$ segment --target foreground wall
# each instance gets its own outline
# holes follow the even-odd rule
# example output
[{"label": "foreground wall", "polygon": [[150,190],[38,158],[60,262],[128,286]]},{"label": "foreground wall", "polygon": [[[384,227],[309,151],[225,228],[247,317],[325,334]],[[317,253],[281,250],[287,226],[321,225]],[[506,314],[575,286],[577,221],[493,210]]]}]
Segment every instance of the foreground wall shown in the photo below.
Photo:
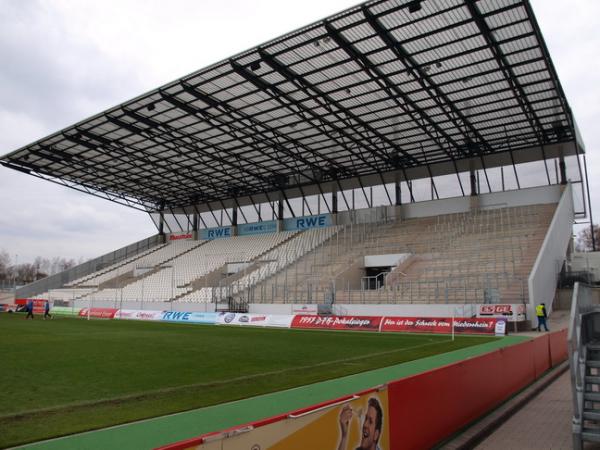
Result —
[{"label": "foreground wall", "polygon": [[528,341],[420,374],[394,381],[378,387],[310,407],[184,441],[160,448],[164,450],[205,449],[213,450],[280,449],[302,449],[337,450],[343,437],[339,419],[347,419],[346,443],[341,448],[353,449],[359,447],[362,436],[364,417],[373,412],[369,405],[377,404],[382,412],[382,426],[378,433],[380,450],[430,448],[498,405],[543,375],[545,371],[565,360],[567,356],[566,329]]},{"label": "foreground wall", "polygon": [[535,317],[535,307],[541,303],[548,304],[548,311],[552,312],[552,300],[554,299],[558,277],[566,257],[567,248],[571,239],[574,214],[574,209],[571,184],[568,184],[565,188],[537,257],[528,280],[529,302],[528,317]]}]

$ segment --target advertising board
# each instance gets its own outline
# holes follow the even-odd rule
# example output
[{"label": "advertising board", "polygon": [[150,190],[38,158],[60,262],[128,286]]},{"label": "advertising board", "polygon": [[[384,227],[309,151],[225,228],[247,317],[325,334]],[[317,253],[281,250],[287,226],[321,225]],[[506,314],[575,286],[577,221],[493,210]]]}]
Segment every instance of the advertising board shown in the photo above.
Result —
[{"label": "advertising board", "polygon": [[120,309],[115,315],[115,319],[132,320],[153,321],[157,321],[161,320],[163,311],[143,310],[136,310]]},{"label": "advertising board", "polygon": [[53,316],[54,315],[77,316],[79,314],[80,308],[64,307],[60,307],[54,306],[56,307],[52,307],[50,312]]},{"label": "advertising board", "polygon": [[193,238],[193,234],[191,233],[185,233],[181,234],[172,234],[169,236],[169,240],[171,241],[178,240],[188,240]]},{"label": "advertising board", "polygon": [[15,304],[21,306],[27,305],[30,301],[33,302],[33,313],[36,314],[44,314],[45,309],[45,305],[47,301],[46,299],[35,299],[21,298],[19,299],[15,299]]},{"label": "advertising board", "polygon": [[291,328],[314,329],[352,330],[363,331],[378,331],[382,320],[381,316],[326,316],[304,315],[295,315],[292,321]]},{"label": "advertising board", "polygon": [[266,326],[271,315],[260,314],[240,313],[220,313],[217,318],[216,323],[222,325],[229,325],[252,326]]},{"label": "advertising board", "polygon": [[333,225],[332,224],[331,214],[322,214],[320,215],[308,216],[289,218],[284,219],[284,230],[288,231],[299,230],[303,230],[313,228],[321,228]]},{"label": "advertising board", "polygon": [[265,221],[253,223],[243,224],[239,224],[237,230],[239,236],[272,233],[277,232],[277,221],[273,220],[271,221]]},{"label": "advertising board", "polygon": [[104,318],[105,319],[113,319],[117,313],[118,309],[112,308],[84,308],[79,311],[78,316],[81,317]]},{"label": "advertising board", "polygon": [[224,227],[219,227],[199,230],[200,238],[204,240],[209,240],[223,238],[227,238],[232,237],[233,233],[232,231],[232,227],[228,226]]},{"label": "advertising board", "polygon": [[[448,334],[452,333],[452,318],[412,317],[384,317],[382,323],[381,332],[408,332],[437,333]],[[477,318],[454,318],[454,332],[464,334],[495,334],[497,319]]]},{"label": "advertising board", "polygon": [[177,446],[178,449],[218,450],[250,449],[289,450],[315,449],[324,450],[348,450],[358,448],[372,448],[380,450],[391,450],[390,435],[390,424],[387,389],[350,396],[280,416],[268,421],[238,427],[218,433],[214,433],[193,440],[186,445]]},{"label": "advertising board", "polygon": [[217,313],[201,312],[190,312],[168,311],[162,311],[160,321],[173,322],[182,322],[186,323],[207,324],[215,324],[217,319]]},{"label": "advertising board", "polygon": [[485,304],[479,305],[478,312],[478,317],[489,317],[504,318],[510,322],[517,322],[526,320],[526,305],[522,304]]}]

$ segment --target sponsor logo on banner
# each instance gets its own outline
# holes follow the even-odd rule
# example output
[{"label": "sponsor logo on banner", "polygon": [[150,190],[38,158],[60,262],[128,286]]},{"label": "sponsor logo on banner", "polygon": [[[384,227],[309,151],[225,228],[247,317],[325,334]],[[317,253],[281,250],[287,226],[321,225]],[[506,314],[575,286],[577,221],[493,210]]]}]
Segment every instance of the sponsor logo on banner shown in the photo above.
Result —
[{"label": "sponsor logo on banner", "polygon": [[166,321],[189,321],[189,319],[192,313],[190,312],[165,311],[162,314],[161,320]]},{"label": "sponsor logo on banner", "polygon": [[245,224],[238,224],[238,235],[251,235],[258,234],[273,233],[277,231],[277,221],[265,221],[261,222]]},{"label": "sponsor logo on banner", "polygon": [[221,238],[228,238],[232,236],[232,227],[218,227],[216,228],[204,229],[200,230],[200,235],[202,239],[209,240]]},{"label": "sponsor logo on banner", "polygon": [[[381,331],[386,332],[410,332],[439,333],[448,334],[452,333],[452,318],[410,317],[384,317],[382,322]],[[475,318],[454,318],[454,332],[468,334],[495,334],[496,319]]]},{"label": "sponsor logo on banner", "polygon": [[262,326],[268,326],[270,319],[270,315],[255,314],[233,313],[220,313],[216,319],[216,323],[224,325],[239,325]]},{"label": "sponsor logo on banner", "polygon": [[526,308],[524,304],[487,304],[483,305],[479,305],[478,317],[503,317],[510,321],[521,321],[526,320]]},{"label": "sponsor logo on banner", "polygon": [[130,320],[155,321],[161,320],[164,311],[142,310],[120,310],[116,313],[115,318],[119,319]]},{"label": "sponsor logo on banner", "polygon": [[118,309],[112,308],[95,308],[87,309],[89,308],[84,308],[79,311],[79,317],[87,317],[100,318],[113,319],[118,311]]},{"label": "sponsor logo on banner", "polygon": [[284,228],[286,231],[295,230],[301,230],[315,228],[320,228],[330,226],[332,223],[330,214],[320,214],[322,215],[311,216],[307,216],[295,218],[290,218],[284,219]]},{"label": "sponsor logo on banner", "polygon": [[184,234],[171,234],[169,238],[170,241],[177,240],[182,240],[191,239],[193,238],[193,234],[191,233],[188,233]]},{"label": "sponsor logo on banner", "polygon": [[495,328],[495,334],[498,335],[505,335],[506,333],[506,321],[501,319],[497,321]]},{"label": "sponsor logo on banner", "polygon": [[0,304],[0,312],[16,311],[16,305],[10,304]]},{"label": "sponsor logo on banner", "polygon": [[381,323],[382,317],[378,316],[326,316],[304,315],[297,315],[292,319],[291,328],[320,329],[353,330],[378,331]]},{"label": "sponsor logo on banner", "polygon": [[496,325],[497,319],[483,318],[470,318],[466,319],[460,318],[455,318],[455,322],[454,329],[455,333],[476,334],[494,334]]},{"label": "sponsor logo on banner", "polygon": [[216,322],[217,314],[215,313],[189,312],[167,311],[163,311],[160,319],[159,320],[171,322],[201,323],[208,324],[213,324]]}]

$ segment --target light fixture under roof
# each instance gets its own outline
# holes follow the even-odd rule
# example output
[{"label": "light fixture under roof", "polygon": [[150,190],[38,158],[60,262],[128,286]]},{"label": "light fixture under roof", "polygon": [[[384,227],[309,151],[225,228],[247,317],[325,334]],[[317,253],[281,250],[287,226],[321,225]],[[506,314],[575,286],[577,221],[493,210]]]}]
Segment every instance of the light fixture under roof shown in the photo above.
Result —
[{"label": "light fixture under roof", "polygon": [[408,4],[408,11],[411,13],[415,13],[421,10],[422,6],[421,4],[421,0],[414,0]]}]

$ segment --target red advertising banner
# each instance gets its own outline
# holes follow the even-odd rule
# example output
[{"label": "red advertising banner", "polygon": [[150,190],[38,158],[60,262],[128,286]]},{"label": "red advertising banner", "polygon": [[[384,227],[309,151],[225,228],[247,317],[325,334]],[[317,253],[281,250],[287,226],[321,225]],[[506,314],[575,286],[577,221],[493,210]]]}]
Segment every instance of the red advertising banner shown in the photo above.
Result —
[{"label": "red advertising banner", "polygon": [[185,240],[194,238],[192,233],[187,233],[185,234],[173,234],[169,236],[169,240],[171,241],[176,240]]},{"label": "red advertising banner", "polygon": [[[384,317],[382,322],[381,331],[386,332],[410,332],[437,333],[448,334],[452,333],[452,318],[412,317]],[[454,318],[454,332],[468,334],[495,334],[497,319],[479,318]]]},{"label": "red advertising banner", "polygon": [[378,331],[382,320],[381,316],[328,316],[306,315],[295,315],[291,324],[291,328],[314,329],[356,330],[369,331]]},{"label": "red advertising banner", "polygon": [[487,304],[483,305],[479,305],[478,317],[500,317],[507,318],[509,321],[514,322],[526,320],[526,308],[524,304]]},{"label": "red advertising banner", "polygon": [[44,299],[30,299],[24,298],[26,299],[15,299],[15,304],[18,305],[25,306],[30,301],[34,302],[33,303],[33,313],[36,314],[44,314],[45,310],[45,305],[48,301]]},{"label": "red advertising banner", "polygon": [[[89,317],[98,318],[113,319],[118,311],[118,309],[112,308],[90,308],[89,311]],[[84,308],[79,311],[78,316],[81,317],[88,317],[88,308]]]}]

